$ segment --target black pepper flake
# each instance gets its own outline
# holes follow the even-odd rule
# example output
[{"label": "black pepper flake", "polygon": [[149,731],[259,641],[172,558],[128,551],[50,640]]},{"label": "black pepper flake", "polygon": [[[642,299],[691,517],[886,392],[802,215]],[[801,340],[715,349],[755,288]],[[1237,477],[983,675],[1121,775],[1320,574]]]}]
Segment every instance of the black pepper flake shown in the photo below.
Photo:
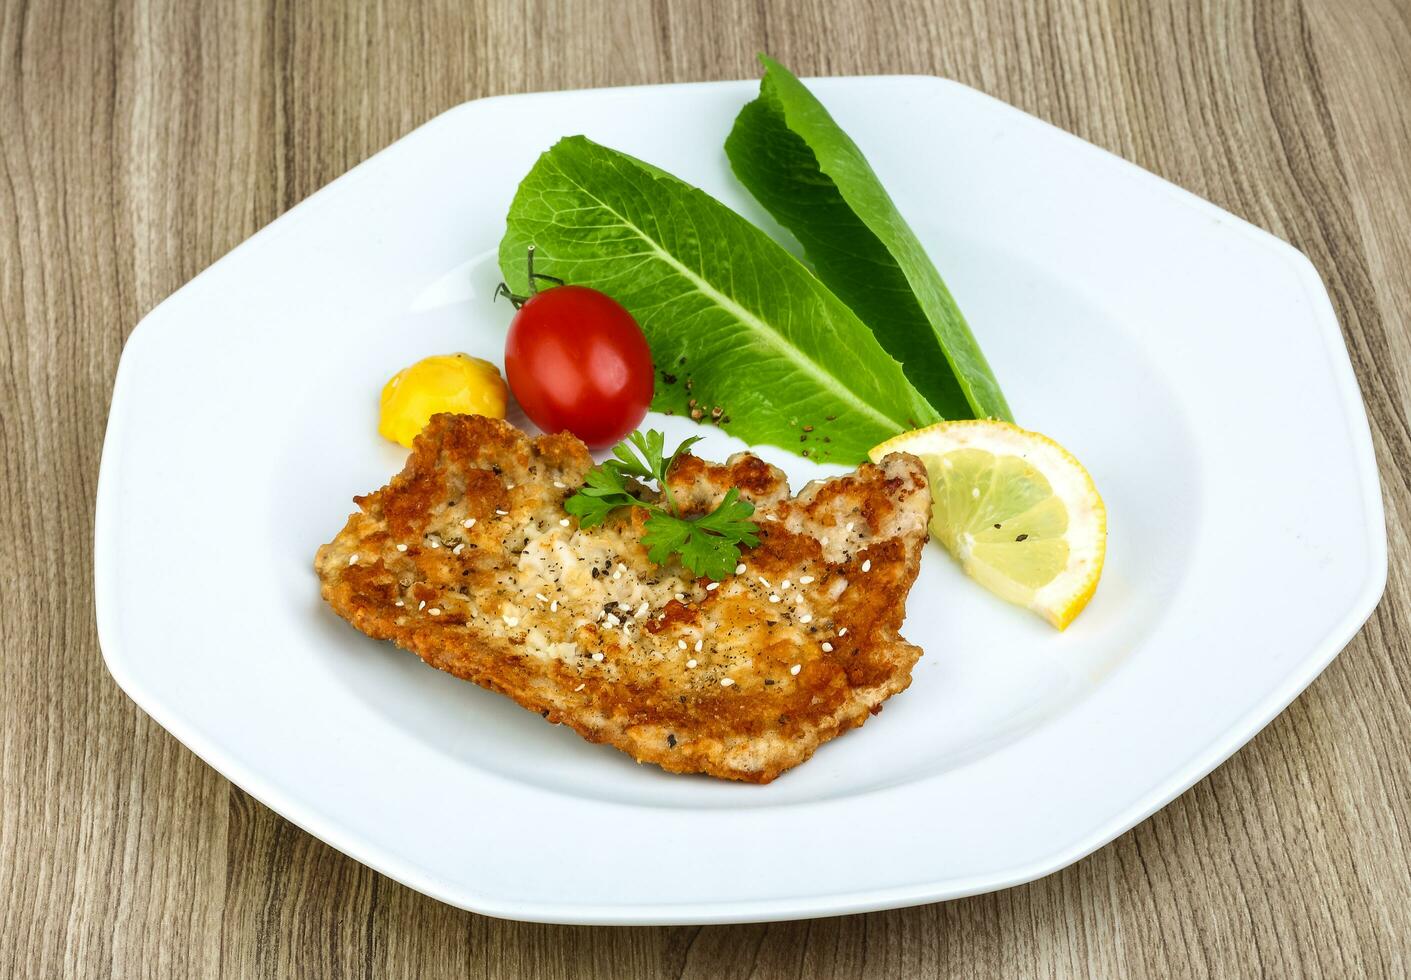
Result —
[{"label": "black pepper flake", "polygon": [[807,438],[807,436],[802,434],[799,438],[800,443],[805,442],[806,442]]},{"label": "black pepper flake", "polygon": [[599,570],[596,566],[591,569],[591,575],[593,579],[597,579],[600,574]]},{"label": "black pepper flake", "polygon": [[670,748],[674,748],[677,744],[677,740],[674,734],[669,733],[667,737],[667,743]]},{"label": "black pepper flake", "polygon": [[662,377],[664,382],[669,385],[674,385],[678,380],[676,376],[666,372],[662,372]]},{"label": "black pepper flake", "polygon": [[1028,537],[1027,533],[1022,533],[1016,536],[1016,542],[1021,542],[1025,541]]},{"label": "black pepper flake", "polygon": [[542,717],[547,718],[550,713],[550,709],[543,709],[540,713]]},{"label": "black pepper flake", "polygon": [[999,529],[1001,528],[1001,524],[997,523],[993,524],[994,529]]},{"label": "black pepper flake", "polygon": [[807,457],[811,454],[809,449],[805,449],[801,451],[801,456]]},{"label": "black pepper flake", "polygon": [[772,679],[765,679],[764,684],[766,686],[774,686],[776,683],[776,681]]},{"label": "black pepper flake", "polygon": [[686,356],[681,356],[678,361],[678,365],[684,365],[686,362]]}]

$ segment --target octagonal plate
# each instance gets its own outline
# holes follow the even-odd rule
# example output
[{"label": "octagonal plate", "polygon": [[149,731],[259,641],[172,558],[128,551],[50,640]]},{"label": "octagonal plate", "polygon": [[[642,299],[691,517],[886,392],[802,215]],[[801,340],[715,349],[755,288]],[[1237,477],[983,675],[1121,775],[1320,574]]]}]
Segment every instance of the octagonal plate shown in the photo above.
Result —
[{"label": "octagonal plate", "polygon": [[[466,104],[433,120],[279,218],[164,302],[131,335],[117,376],[98,492],[95,567],[100,642],[113,676],[149,714],[235,783],[331,845],[426,894],[494,916],[578,923],[694,923],[802,917],[893,907],[983,892],[1039,877],[1081,858],[1169,801],[1246,742],[1318,674],[1371,613],[1386,579],[1385,535],[1377,475],[1363,407],[1329,300],[1312,265],[1290,246],[1132,165],[975,91],[931,77],[873,77],[810,82],[869,157],[956,293],[1023,423],[1052,435],[1086,461],[1111,509],[1107,575],[1090,609],[1063,635],[972,586],[933,545],[910,599],[905,634],[926,649],[912,687],[861,730],[824,747],[812,761],[765,788],[664,775],[354,632],[320,603],[311,556],[342,525],[353,495],[383,484],[403,455],[375,435],[376,392],[390,372],[428,353],[462,350],[498,361],[509,309],[492,304],[495,250],[516,183],[559,136],[579,132],[675,172],[775,232],[779,231],[731,178],[721,144],[754,81],[501,97]],[[765,448],[796,482],[835,471]],[[720,458],[742,446],[712,429],[697,452]],[[689,422],[650,419],[680,437]]]}]

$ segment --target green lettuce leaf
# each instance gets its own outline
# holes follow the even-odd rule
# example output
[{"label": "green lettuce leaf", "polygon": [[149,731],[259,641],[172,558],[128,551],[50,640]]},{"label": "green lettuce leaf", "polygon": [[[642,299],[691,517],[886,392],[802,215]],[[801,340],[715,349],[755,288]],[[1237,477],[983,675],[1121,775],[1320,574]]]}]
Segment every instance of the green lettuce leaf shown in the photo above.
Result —
[{"label": "green lettuce leaf", "polygon": [[693,399],[707,420],[719,406],[719,425],[748,442],[774,444],[817,459],[853,463],[865,460],[868,449],[891,436],[939,418],[857,316],[794,257],[753,225],[703,192],[654,167],[580,136],[563,139],[543,155],[521,184],[511,206],[499,256],[502,273],[514,293],[527,292],[525,250],[534,244],[536,271],[601,290],[627,307],[646,334],[658,373],[654,409],[688,415]]},{"label": "green lettuce leaf", "polygon": [[798,239],[819,278],[871,328],[883,347],[902,363],[908,379],[944,418],[1012,418],[1008,405],[970,329],[942,279],[861,152],[807,88],[784,67],[761,54],[766,71],[758,98],[742,109],[724,146],[735,174],[761,204]]}]

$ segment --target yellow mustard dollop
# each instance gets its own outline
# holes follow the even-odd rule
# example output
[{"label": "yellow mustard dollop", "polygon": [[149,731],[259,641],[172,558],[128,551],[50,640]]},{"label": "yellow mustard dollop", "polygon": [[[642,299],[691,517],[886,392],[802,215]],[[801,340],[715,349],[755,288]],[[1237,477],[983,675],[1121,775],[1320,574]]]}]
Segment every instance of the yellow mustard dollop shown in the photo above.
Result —
[{"label": "yellow mustard dollop", "polygon": [[507,387],[496,366],[485,360],[462,353],[427,357],[396,373],[382,389],[379,434],[408,448],[433,415],[440,413],[475,414],[501,419],[505,417],[507,401]]}]

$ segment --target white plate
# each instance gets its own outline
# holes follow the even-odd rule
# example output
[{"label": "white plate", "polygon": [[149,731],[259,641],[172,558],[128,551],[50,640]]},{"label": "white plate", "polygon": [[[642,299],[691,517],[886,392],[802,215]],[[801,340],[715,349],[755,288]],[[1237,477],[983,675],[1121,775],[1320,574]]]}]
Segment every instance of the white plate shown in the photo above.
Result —
[{"label": "white plate", "polygon": [[[1138,168],[980,93],[932,77],[877,77],[810,82],[864,151],[937,262],[977,332],[1021,422],[1054,436],[1088,464],[1111,510],[1107,574],[1091,606],[1064,635],[972,586],[933,545],[910,600],[905,635],[926,648],[912,687],[866,725],[766,788],[666,775],[356,633],[322,605],[311,566],[314,549],[341,528],[353,495],[382,485],[404,456],[375,435],[376,393],[390,372],[428,353],[461,350],[499,360],[509,308],[490,299],[499,278],[493,258],[515,184],[558,136],[581,132],[675,172],[773,230],[729,172],[721,143],[756,82],[571,92],[481,100],[447,112],[336,181],[230,253],[148,315],[126,344],[115,387],[98,493],[95,562],[99,638],[112,674],[143,709],[234,782],[305,829],[385,874],[447,902],[497,916],[574,923],[697,923],[815,916],[908,905],[998,889],[1058,870],[1125,831],[1211,770],[1266,724],[1323,669],[1372,611],[1386,580],[1386,542],[1378,479],[1363,407],[1331,306],[1314,268],[1295,249]],[[775,449],[763,451],[799,484],[820,469]],[[721,458],[740,444],[709,429],[699,451]],[[678,436],[689,422],[651,418]]]}]

